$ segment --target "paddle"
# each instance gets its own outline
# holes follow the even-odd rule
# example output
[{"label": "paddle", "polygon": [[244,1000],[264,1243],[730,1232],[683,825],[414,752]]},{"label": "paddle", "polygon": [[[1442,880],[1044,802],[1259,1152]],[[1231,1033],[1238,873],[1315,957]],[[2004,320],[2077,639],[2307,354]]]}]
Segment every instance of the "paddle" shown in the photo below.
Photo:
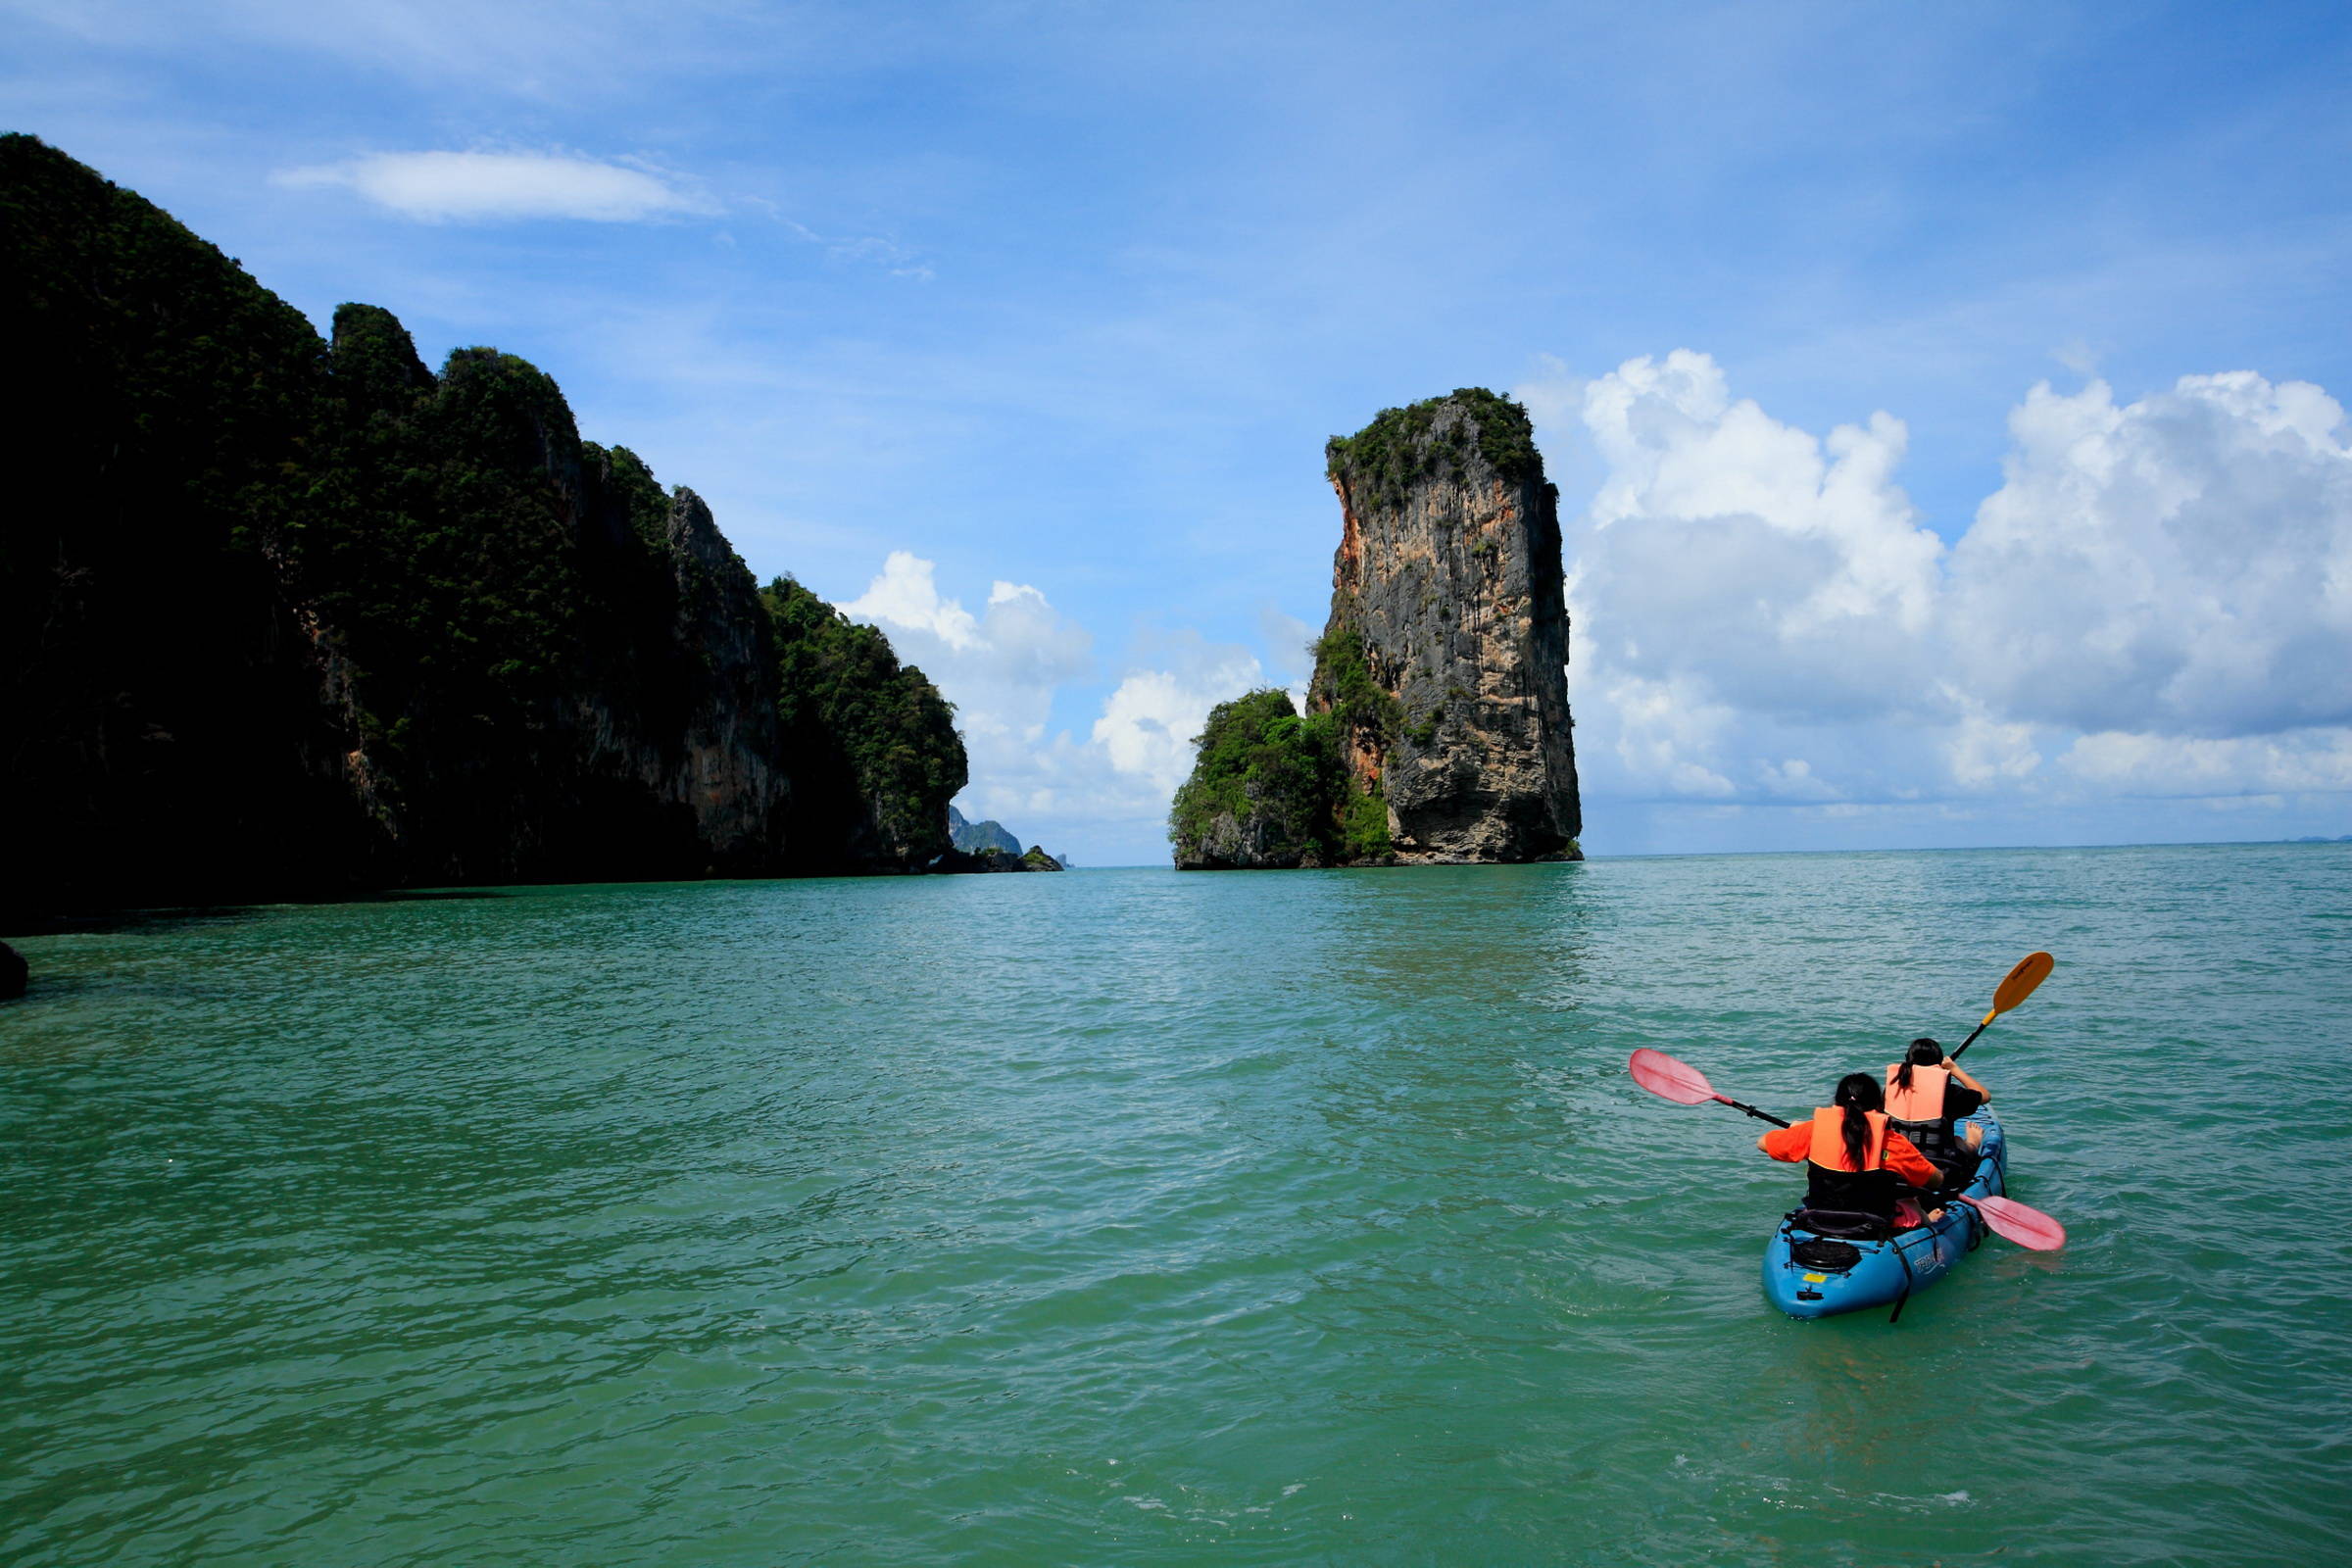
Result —
[{"label": "paddle", "polygon": [[2054,966],[2054,958],[2047,952],[2034,952],[2020,960],[1997,987],[1991,1008],[1963,1044],[1951,1053],[1948,1059],[1957,1059],[1996,1017],[2020,1004],[2047,978]]},{"label": "paddle", "polygon": [[2067,1238],[2063,1225],[2048,1214],[2015,1200],[1999,1196],[1966,1197],[1954,1195],[1944,1200],[1968,1203],[1975,1207],[1995,1233],[2020,1246],[2036,1250],[2053,1250],[2064,1247]]},{"label": "paddle", "polygon": [[1642,1087],[1668,1100],[1687,1105],[1720,1102],[1756,1118],[1787,1129],[1788,1122],[1715,1092],[1700,1072],[1662,1053],[1645,1048],[1633,1053],[1629,1065],[1633,1076]]},{"label": "paddle", "polygon": [[[1628,1064],[1633,1077],[1643,1089],[1680,1104],[1721,1102],[1783,1128],[1790,1124],[1714,1091],[1703,1074],[1680,1060],[1646,1047],[1634,1053]],[[2063,1248],[2066,1238],[2064,1227],[2051,1216],[2013,1200],[1997,1196],[1968,1197],[1949,1195],[1941,1200],[1968,1203],[1976,1208],[1995,1234],[2031,1250],[2047,1250]],[[2024,987],[2027,992],[2039,981],[2037,974]],[[2009,1004],[2024,998],[2021,992]]]}]

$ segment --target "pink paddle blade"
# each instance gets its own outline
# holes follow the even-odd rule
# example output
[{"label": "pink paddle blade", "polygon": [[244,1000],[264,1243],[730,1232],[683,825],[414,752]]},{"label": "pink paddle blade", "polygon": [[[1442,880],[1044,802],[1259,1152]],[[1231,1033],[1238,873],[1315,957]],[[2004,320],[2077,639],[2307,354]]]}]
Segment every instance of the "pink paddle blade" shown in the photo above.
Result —
[{"label": "pink paddle blade", "polygon": [[1659,1052],[1645,1048],[1633,1053],[1629,1064],[1632,1075],[1642,1087],[1665,1099],[1684,1104],[1705,1103],[1718,1098],[1702,1074],[1679,1060]]},{"label": "pink paddle blade", "polygon": [[1976,1206],[1995,1233],[2020,1246],[2035,1250],[2050,1250],[2064,1248],[2067,1234],[2062,1224],[2047,1214],[2023,1203],[2001,1197],[1987,1196],[1964,1200]]}]

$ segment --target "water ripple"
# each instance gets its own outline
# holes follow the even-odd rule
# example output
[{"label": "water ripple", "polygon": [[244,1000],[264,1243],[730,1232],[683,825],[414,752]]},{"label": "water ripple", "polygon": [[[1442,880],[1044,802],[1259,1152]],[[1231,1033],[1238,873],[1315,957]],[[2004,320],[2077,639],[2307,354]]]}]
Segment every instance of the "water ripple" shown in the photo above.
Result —
[{"label": "water ripple", "polygon": [[[25,939],[37,989],[0,1013],[0,1390],[6,1393],[0,1557],[36,1564],[1441,1563],[2306,1563],[2338,1559],[2352,1536],[2352,1235],[2329,1212],[2352,1152],[2341,1069],[2352,853],[2325,846],[1613,860],[1576,866],[1217,877],[1166,873],[514,890],[508,897],[260,909]],[[2016,1194],[2066,1218],[2074,1245],[2054,1257],[1992,1245],[1903,1317],[1793,1324],[1763,1306],[1753,1277],[1764,1232],[1791,1193],[1741,1118],[1644,1100],[1621,1067],[1644,1044],[1691,1057],[1727,1088],[1793,1111],[1918,1031],[1961,1032],[2009,961],[2046,945],[2063,967],[1969,1059],[1994,1086],[2017,1151]]]}]

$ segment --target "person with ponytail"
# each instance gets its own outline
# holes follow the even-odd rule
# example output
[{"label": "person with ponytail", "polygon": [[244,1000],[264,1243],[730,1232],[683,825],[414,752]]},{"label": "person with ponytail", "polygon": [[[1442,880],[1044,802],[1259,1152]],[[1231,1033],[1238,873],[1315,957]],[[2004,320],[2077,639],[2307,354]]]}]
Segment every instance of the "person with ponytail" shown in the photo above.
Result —
[{"label": "person with ponytail", "polygon": [[1902,1061],[1887,1066],[1886,1077],[1886,1108],[1892,1125],[1941,1170],[1945,1186],[1962,1186],[1974,1174],[1983,1128],[1971,1123],[1963,1139],[1954,1124],[1978,1111],[1990,1098],[1984,1085],[1945,1057],[1939,1043],[1930,1037],[1913,1040]]},{"label": "person with ponytail", "polygon": [[1765,1133],[1756,1146],[1773,1159],[1807,1163],[1810,1181],[1805,1206],[1809,1209],[1892,1223],[1897,1219],[1899,1187],[1930,1188],[1941,1181],[1941,1174],[1902,1133],[1889,1125],[1879,1081],[1869,1074],[1853,1073],[1839,1080],[1830,1106],[1818,1108],[1811,1119]]}]

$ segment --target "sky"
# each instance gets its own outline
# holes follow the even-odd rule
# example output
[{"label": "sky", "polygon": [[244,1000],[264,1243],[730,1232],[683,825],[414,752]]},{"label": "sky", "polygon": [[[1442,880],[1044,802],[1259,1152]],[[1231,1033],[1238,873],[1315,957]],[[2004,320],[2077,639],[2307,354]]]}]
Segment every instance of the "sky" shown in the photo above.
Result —
[{"label": "sky", "polygon": [[521,354],[557,377],[587,439],[626,446],[704,498],[756,574],[789,573],[889,635],[956,703],[973,773],[959,806],[1086,864],[1165,863],[1164,813],[1208,706],[1256,686],[1300,684],[1341,528],[1321,447],[1388,407],[1481,384],[1522,399],[1562,497],[1587,851],[1601,854],[2232,840],[2352,833],[2352,9],[2327,4],[1224,5],[369,0],[0,0],[0,124],[40,136],[170,210],[322,326],[345,299],[391,308],[430,362],[474,343]]}]

